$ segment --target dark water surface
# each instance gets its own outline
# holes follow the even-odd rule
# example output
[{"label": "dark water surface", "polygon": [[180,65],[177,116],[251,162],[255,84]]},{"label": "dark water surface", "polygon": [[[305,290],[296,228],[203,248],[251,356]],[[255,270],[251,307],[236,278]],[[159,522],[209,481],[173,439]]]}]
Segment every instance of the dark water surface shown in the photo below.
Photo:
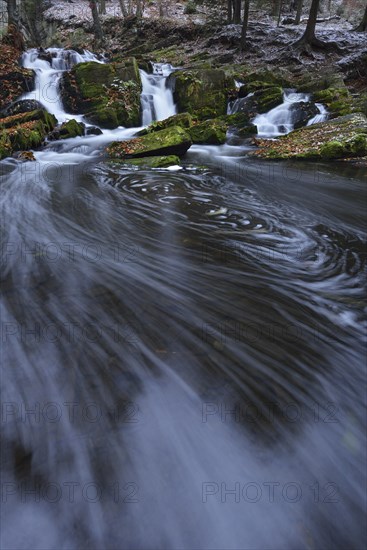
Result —
[{"label": "dark water surface", "polygon": [[1,162],[1,215],[3,246],[1,314],[2,328],[2,520],[4,548],[213,549],[363,548],[366,534],[365,435],[365,366],[366,171],[340,165],[263,163],[244,157],[242,147],[192,147],[181,171],[137,171],[110,164],[90,153],[87,141],[70,140],[37,154],[37,163]]}]

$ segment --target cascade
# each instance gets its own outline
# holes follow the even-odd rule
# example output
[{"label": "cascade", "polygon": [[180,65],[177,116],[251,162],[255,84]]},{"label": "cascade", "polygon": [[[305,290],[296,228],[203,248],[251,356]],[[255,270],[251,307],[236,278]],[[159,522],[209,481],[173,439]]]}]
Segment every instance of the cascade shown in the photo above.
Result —
[{"label": "cascade", "polygon": [[170,64],[158,64],[153,64],[153,74],[149,74],[142,70],[140,70],[143,88],[141,97],[142,115],[142,123],[144,127],[155,120],[162,120],[176,114],[176,109],[172,91],[167,85],[167,78],[174,70]]},{"label": "cascade", "polygon": [[[290,132],[294,129],[294,111],[293,106],[298,103],[310,101],[310,94],[301,93],[297,93],[293,90],[284,90],[283,97],[283,103],[266,113],[257,115],[252,122],[258,127],[258,136],[269,137],[274,137],[286,134]],[[321,122],[327,118],[327,110],[320,104],[316,104],[320,112],[308,122],[308,125],[317,122]]]},{"label": "cascade", "polygon": [[72,50],[66,50],[59,48],[49,48],[46,52],[48,60],[40,58],[40,52],[36,49],[31,49],[23,54],[22,64],[25,68],[29,68],[34,70],[36,74],[35,87],[33,91],[25,93],[20,99],[33,99],[39,101],[49,112],[55,116],[60,123],[72,118],[81,121],[82,115],[72,115],[65,112],[58,89],[58,83],[63,71],[69,70],[76,64],[88,61],[103,62],[90,52],[86,51],[82,54]]}]

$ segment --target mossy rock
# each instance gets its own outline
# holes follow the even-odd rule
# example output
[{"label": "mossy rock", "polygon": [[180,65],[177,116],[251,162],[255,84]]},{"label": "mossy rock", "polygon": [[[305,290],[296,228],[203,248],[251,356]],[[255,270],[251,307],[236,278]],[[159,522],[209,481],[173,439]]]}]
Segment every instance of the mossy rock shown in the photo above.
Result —
[{"label": "mossy rock", "polygon": [[264,90],[270,88],[274,88],[274,84],[269,82],[254,81],[245,84],[240,87],[238,91],[238,97],[246,97],[249,93],[253,93],[260,90]]},{"label": "mossy rock", "polygon": [[122,162],[141,168],[166,168],[172,166],[180,165],[180,157],[173,155],[168,156],[155,156],[139,158],[130,159],[126,159]]},{"label": "mossy rock", "polygon": [[202,70],[183,70],[172,73],[168,79],[174,90],[174,98],[180,112],[187,112],[202,120],[213,118],[226,114],[227,108],[228,91],[234,85],[234,81],[229,82],[224,71],[213,69],[206,69]]},{"label": "mossy rock", "polygon": [[27,150],[39,147],[44,141],[47,134],[55,128],[57,121],[53,115],[44,110],[37,110],[32,112],[20,113],[0,120],[0,151],[1,158],[8,156],[14,151]]},{"label": "mossy rock", "polygon": [[275,86],[256,91],[253,96],[256,104],[258,113],[265,113],[269,111],[282,103],[283,103],[283,91],[281,87]]},{"label": "mossy rock", "polygon": [[190,136],[184,129],[178,126],[174,126],[143,136],[124,141],[117,141],[112,143],[107,149],[107,153],[109,157],[114,159],[137,158],[152,156],[166,156],[175,155],[180,157],[184,155],[192,143]]},{"label": "mossy rock", "polygon": [[306,72],[298,79],[296,86],[299,92],[312,93],[320,92],[329,89],[346,89],[346,87],[342,75],[339,73],[334,73],[326,72],[321,74],[317,74]]},{"label": "mossy rock", "polygon": [[39,109],[29,112],[21,113],[2,118],[0,118],[0,128],[10,128],[18,126],[29,122],[38,120],[42,122],[46,131],[48,132],[53,130],[57,124],[57,120],[55,116],[49,113],[44,109]]},{"label": "mossy rock", "polygon": [[323,103],[328,109],[332,117],[333,116],[342,116],[353,113],[362,112],[367,116],[367,93],[358,94],[356,97],[352,96],[346,88],[327,88],[329,89],[318,91],[313,94],[314,100]]},{"label": "mossy rock", "polygon": [[194,144],[201,144],[216,145],[225,143],[226,139],[226,134],[228,126],[223,120],[215,119],[211,120],[208,120],[201,123],[193,126],[189,129],[189,133]]},{"label": "mossy rock", "polygon": [[0,160],[7,157],[11,156],[12,150],[13,150],[8,135],[0,130]]},{"label": "mossy rock", "polygon": [[138,66],[135,58],[128,58],[117,63],[105,64],[94,62],[87,62],[78,64],[70,71],[65,72],[60,81],[60,87],[61,95],[65,109],[72,113],[84,113],[87,122],[111,129],[121,126],[129,127],[140,126],[140,97],[142,86]]},{"label": "mossy rock", "polygon": [[355,113],[312,125],[292,132],[275,140],[257,140],[257,143],[261,148],[253,154],[263,158],[282,159],[292,158],[297,159],[317,159],[326,160],[359,157],[367,156],[367,117],[362,113]]},{"label": "mossy rock", "polygon": [[54,130],[47,138],[51,140],[56,140],[67,139],[85,135],[85,125],[76,121],[76,120],[72,119],[64,123],[59,127]]},{"label": "mossy rock", "polygon": [[278,67],[276,69],[266,68],[257,70],[253,70],[247,66],[244,70],[242,77],[242,81],[248,84],[263,83],[263,88],[270,85],[274,86],[278,86],[288,88],[292,88],[294,84],[294,78],[292,74],[285,69]]},{"label": "mossy rock", "polygon": [[238,112],[240,113],[236,113],[222,116],[217,119],[223,121],[227,125],[227,130],[230,128],[235,131],[238,136],[243,137],[247,137],[251,135],[257,134],[257,129],[256,125],[252,124],[250,118],[244,113]]},{"label": "mossy rock", "polygon": [[148,127],[141,130],[135,135],[139,136],[146,135],[164,129],[175,126],[178,126],[182,128],[189,128],[192,126],[193,122],[192,116],[188,113],[179,113],[181,114],[174,115],[166,119],[160,121],[156,121],[150,124]]}]

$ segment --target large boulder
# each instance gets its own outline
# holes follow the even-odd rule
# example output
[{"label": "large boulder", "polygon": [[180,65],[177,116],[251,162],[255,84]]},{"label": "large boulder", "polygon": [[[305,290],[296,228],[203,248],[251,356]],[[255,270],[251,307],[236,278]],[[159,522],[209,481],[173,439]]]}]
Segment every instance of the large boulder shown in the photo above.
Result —
[{"label": "large boulder", "polygon": [[340,117],[296,130],[276,140],[256,140],[256,144],[261,148],[253,153],[259,157],[271,159],[320,159],[324,160],[362,157],[367,155],[367,117],[361,113],[357,113]]},{"label": "large boulder", "polygon": [[319,109],[314,102],[307,101],[307,102],[301,101],[290,104],[290,108],[292,120],[292,122],[294,129],[300,128],[306,125],[308,121],[309,121],[319,113]]},{"label": "large boulder", "polygon": [[45,110],[38,110],[31,112],[21,113],[8,117],[0,118],[0,159],[10,155],[15,151],[23,151],[39,147],[44,141],[48,133],[54,129],[57,123],[56,117]]},{"label": "large boulder", "polygon": [[170,117],[161,121],[154,122],[136,134],[138,136],[146,135],[168,128],[175,126],[181,127],[190,135],[191,139],[194,144],[210,144],[214,145],[226,143],[226,134],[228,129],[236,130],[237,135],[244,137],[257,132],[256,126],[252,125],[247,116],[241,113],[230,115],[223,115],[215,119],[210,119],[203,121],[198,120],[188,113],[181,113]]},{"label": "large boulder", "polygon": [[138,66],[135,58],[128,58],[122,62],[107,64],[103,64],[95,62],[87,62],[78,64],[70,71],[65,72],[60,81],[61,96],[65,109],[71,113],[84,113],[87,121],[93,124],[112,129],[121,126],[129,127],[140,126],[140,97],[142,86]]},{"label": "large boulder", "polygon": [[179,112],[187,112],[202,120],[213,118],[226,114],[227,110],[227,102],[229,90],[234,87],[234,83],[233,79],[228,80],[224,71],[213,69],[206,69],[204,70],[183,70],[177,71],[171,74],[168,79],[168,84],[172,86],[175,101],[178,107]]},{"label": "large boulder", "polygon": [[190,147],[192,143],[190,136],[185,130],[178,126],[174,126],[143,136],[124,141],[117,141],[112,143],[107,149],[107,153],[110,158],[121,160],[128,158],[138,158],[152,156],[165,156],[174,155],[182,157]]},{"label": "large boulder", "polygon": [[226,135],[228,124],[224,120],[216,119],[211,119],[198,124],[193,125],[189,130],[189,133],[194,144],[200,144],[217,145],[225,143],[226,139]]}]

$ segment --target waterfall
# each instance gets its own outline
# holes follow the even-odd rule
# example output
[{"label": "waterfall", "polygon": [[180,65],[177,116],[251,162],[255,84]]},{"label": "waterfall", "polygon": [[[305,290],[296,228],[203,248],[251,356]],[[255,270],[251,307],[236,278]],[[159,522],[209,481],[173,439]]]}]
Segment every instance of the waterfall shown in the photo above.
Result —
[{"label": "waterfall", "polygon": [[[311,94],[297,93],[293,90],[285,90],[283,94],[283,103],[280,105],[272,109],[267,113],[257,115],[252,122],[258,127],[258,136],[269,137],[274,137],[286,134],[290,132],[294,129],[294,104],[310,101]],[[308,122],[308,125],[317,122],[321,122],[327,118],[327,112],[323,105],[319,104],[316,104],[320,112]]]},{"label": "waterfall", "polygon": [[168,64],[157,64],[153,64],[153,74],[148,74],[144,71],[140,70],[143,88],[141,97],[142,115],[142,122],[143,126],[149,125],[153,121],[158,120],[162,120],[176,114],[176,108],[174,103],[172,90],[167,85],[167,78],[174,70],[172,66]]},{"label": "waterfall", "polygon": [[327,120],[328,116],[328,112],[324,105],[320,103],[315,103],[315,104],[319,111],[320,112],[313,117],[313,118],[308,121],[307,126]]},{"label": "waterfall", "polygon": [[[35,48],[23,53],[22,62],[23,67],[32,69],[36,72],[35,88],[32,92],[28,92],[22,95],[20,99],[31,99],[39,101],[49,112],[55,116],[60,123],[72,118],[81,121],[82,115],[72,115],[65,112],[58,89],[58,85],[62,72],[70,69],[75,65],[82,62],[91,61],[104,63],[88,50],[81,54],[75,51],[56,48],[50,48],[41,52]],[[40,58],[41,53],[44,55]]]}]

